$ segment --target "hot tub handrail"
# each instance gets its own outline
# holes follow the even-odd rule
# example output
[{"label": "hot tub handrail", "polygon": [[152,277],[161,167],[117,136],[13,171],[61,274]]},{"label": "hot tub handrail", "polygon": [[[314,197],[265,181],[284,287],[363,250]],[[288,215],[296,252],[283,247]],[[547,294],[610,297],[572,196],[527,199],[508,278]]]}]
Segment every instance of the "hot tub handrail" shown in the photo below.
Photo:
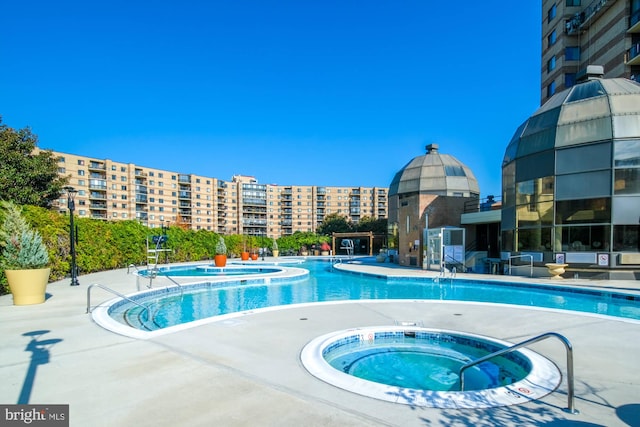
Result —
[{"label": "hot tub handrail", "polygon": [[90,296],[91,289],[94,287],[98,287],[107,291],[134,304],[141,307],[143,310],[147,310],[147,311],[151,317],[151,313],[148,307],[130,298],[123,294],[103,285],[96,283],[90,285],[87,289],[87,307],[86,314],[91,313]]},{"label": "hot tub handrail", "polygon": [[511,264],[512,259],[519,258],[529,257],[530,259],[530,276],[533,277],[533,255],[529,254],[520,254],[522,255],[517,255],[509,256],[508,262],[508,266],[509,274],[510,276],[512,273],[512,262]]},{"label": "hot tub handrail", "polygon": [[516,350],[547,338],[554,337],[559,339],[565,345],[567,356],[567,370],[568,404],[567,411],[574,414],[578,413],[574,405],[574,383],[573,360],[573,353],[572,346],[566,337],[554,332],[548,332],[495,352],[481,358],[469,362],[461,367],[459,372],[460,382],[460,390],[464,392],[464,370],[493,358]]}]

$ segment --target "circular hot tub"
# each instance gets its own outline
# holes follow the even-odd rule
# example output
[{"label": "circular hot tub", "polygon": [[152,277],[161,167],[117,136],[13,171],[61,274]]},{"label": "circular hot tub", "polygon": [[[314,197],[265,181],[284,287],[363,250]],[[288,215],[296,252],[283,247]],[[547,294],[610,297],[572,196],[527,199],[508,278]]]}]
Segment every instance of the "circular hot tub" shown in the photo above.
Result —
[{"label": "circular hot tub", "polygon": [[347,330],[330,333],[317,338],[304,347],[301,354],[301,360],[306,369],[314,376],[330,384],[352,392],[377,399],[416,406],[447,408],[478,408],[513,405],[538,399],[554,391],[561,381],[561,374],[553,362],[528,349],[520,349],[464,369],[464,390],[461,390],[460,369],[468,363],[514,344],[484,336],[452,331],[431,329],[412,326],[391,326]]}]

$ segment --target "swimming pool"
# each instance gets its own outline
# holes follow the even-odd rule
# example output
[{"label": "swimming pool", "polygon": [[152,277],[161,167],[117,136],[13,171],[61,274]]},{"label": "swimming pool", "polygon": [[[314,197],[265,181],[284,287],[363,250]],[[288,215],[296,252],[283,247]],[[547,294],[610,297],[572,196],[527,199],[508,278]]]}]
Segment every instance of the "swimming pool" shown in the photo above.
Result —
[{"label": "swimming pool", "polygon": [[640,296],[628,293],[563,285],[516,282],[505,283],[486,280],[448,279],[437,282],[425,277],[387,277],[337,272],[328,261],[307,261],[299,266],[310,273],[305,277],[254,278],[250,280],[201,281],[184,287],[184,295],[175,287],[161,288],[137,293],[129,296],[147,309],[117,298],[93,311],[96,322],[108,329],[128,335],[136,329],[144,331],[155,331],[189,323],[211,321],[212,317],[237,315],[261,309],[295,304],[352,300],[411,300],[468,301],[518,305],[575,311],[635,320],[640,320]]},{"label": "swimming pool", "polygon": [[325,334],[309,342],[303,349],[300,356],[302,364],[313,376],[332,385],[355,393],[385,401],[410,405],[444,408],[481,408],[519,404],[540,398],[554,391],[560,383],[561,375],[555,363],[528,349],[521,349],[475,366],[465,372],[465,391],[460,390],[460,369],[467,363],[512,345],[508,342],[474,334],[409,326],[381,326],[352,329]]}]

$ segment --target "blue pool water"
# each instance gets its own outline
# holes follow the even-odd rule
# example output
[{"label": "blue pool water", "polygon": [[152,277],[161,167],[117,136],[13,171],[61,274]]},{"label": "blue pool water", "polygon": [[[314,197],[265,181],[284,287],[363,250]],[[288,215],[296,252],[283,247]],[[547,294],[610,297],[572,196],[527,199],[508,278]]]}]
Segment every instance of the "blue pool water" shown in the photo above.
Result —
[{"label": "blue pool water", "polygon": [[304,280],[273,280],[266,284],[259,280],[237,280],[226,283],[203,283],[186,287],[183,296],[174,288],[147,296],[141,295],[137,301],[150,308],[146,310],[125,303],[113,304],[109,315],[118,321],[143,330],[156,330],[214,316],[275,306],[328,301],[381,299],[452,300],[500,303],[570,310],[640,320],[640,296],[615,292],[562,286],[449,279],[436,283],[430,278],[388,278],[334,271],[328,261],[308,261],[298,266],[311,272]]},{"label": "blue pool water", "polygon": [[[252,274],[262,274],[273,273],[281,271],[280,268],[260,266],[262,267],[248,267],[244,266],[232,267],[195,266],[184,266],[182,267],[162,267],[158,269],[157,274],[159,276],[190,277],[209,277],[240,276]],[[144,277],[148,277],[148,270],[143,270],[138,273]]]},{"label": "blue pool water", "polygon": [[[448,391],[460,391],[459,371],[466,363],[480,358],[506,347],[486,341],[468,338],[448,333],[416,332],[409,334],[401,332],[393,332],[376,333],[372,340],[344,339],[326,348],[323,352],[323,357],[330,366],[342,372],[362,379],[392,386],[421,390]],[[470,368],[465,374],[466,390],[479,390],[505,386],[521,380],[528,374],[531,367],[529,360],[515,351]]]}]

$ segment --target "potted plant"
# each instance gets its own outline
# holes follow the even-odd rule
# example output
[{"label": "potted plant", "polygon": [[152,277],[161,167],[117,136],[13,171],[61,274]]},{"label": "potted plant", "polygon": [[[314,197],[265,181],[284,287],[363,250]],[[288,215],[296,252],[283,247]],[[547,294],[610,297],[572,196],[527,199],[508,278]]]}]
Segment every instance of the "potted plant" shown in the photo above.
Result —
[{"label": "potted plant", "polygon": [[253,247],[252,247],[250,252],[250,256],[251,260],[257,260],[258,258],[258,252],[257,248]]},{"label": "potted plant", "polygon": [[241,253],[241,260],[245,261],[249,259],[249,255],[250,255],[246,248],[246,238],[244,235],[242,240],[243,242],[243,249]]},{"label": "potted plant", "polygon": [[326,256],[330,255],[331,247],[327,242],[322,242],[320,247],[321,251],[321,255]]},{"label": "potted plant", "polygon": [[272,252],[272,253],[274,257],[278,257],[279,255],[279,251],[277,241],[276,239],[273,239]]},{"label": "potted plant", "polygon": [[4,212],[3,224],[0,230],[0,245],[2,245],[2,259],[0,264],[6,275],[10,291],[13,296],[14,305],[22,305],[39,304],[45,302],[45,293],[51,268],[46,267],[49,261],[49,256],[46,248],[38,231],[31,228],[23,217],[20,208],[12,202],[3,201],[1,205]]},{"label": "potted plant", "polygon": [[215,248],[216,253],[214,257],[214,262],[216,267],[225,267],[227,260],[227,249],[225,241],[223,236],[219,236],[219,238]]},{"label": "potted plant", "polygon": [[308,256],[309,254],[307,247],[304,244],[300,249],[300,255],[303,256]]}]

